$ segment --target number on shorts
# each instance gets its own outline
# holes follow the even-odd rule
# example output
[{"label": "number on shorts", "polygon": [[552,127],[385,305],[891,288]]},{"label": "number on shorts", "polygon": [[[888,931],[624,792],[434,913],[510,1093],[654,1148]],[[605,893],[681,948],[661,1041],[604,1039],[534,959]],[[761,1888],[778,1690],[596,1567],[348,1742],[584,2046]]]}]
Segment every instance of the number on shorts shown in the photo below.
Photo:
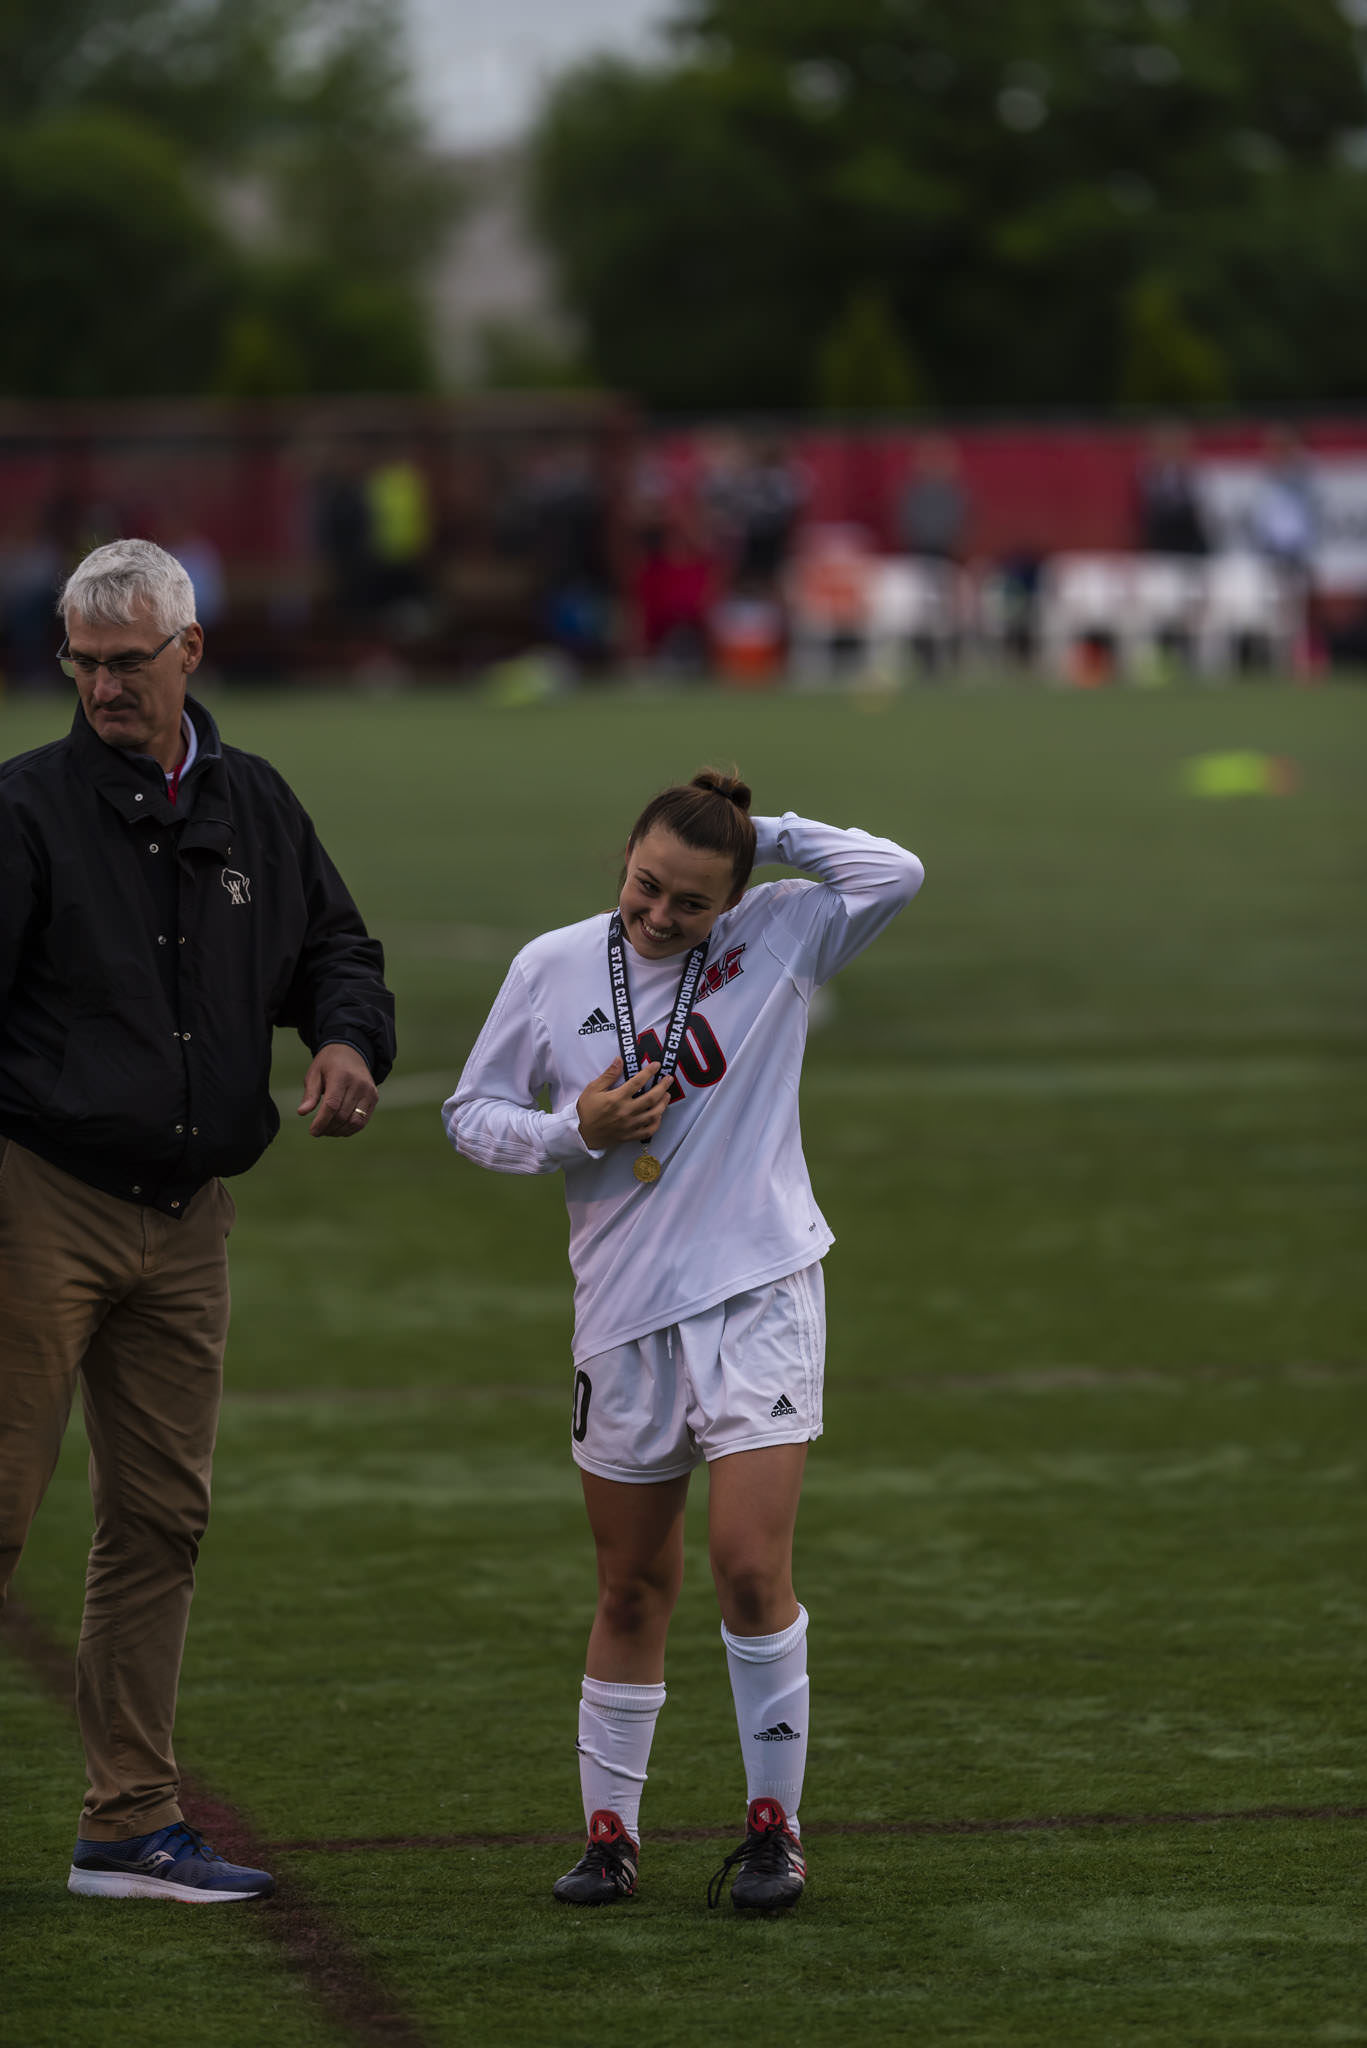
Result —
[{"label": "number on shorts", "polygon": [[582,1369],[576,1372],[572,1406],[572,1434],[575,1442],[582,1443],[586,1436],[592,1392],[591,1379]]}]

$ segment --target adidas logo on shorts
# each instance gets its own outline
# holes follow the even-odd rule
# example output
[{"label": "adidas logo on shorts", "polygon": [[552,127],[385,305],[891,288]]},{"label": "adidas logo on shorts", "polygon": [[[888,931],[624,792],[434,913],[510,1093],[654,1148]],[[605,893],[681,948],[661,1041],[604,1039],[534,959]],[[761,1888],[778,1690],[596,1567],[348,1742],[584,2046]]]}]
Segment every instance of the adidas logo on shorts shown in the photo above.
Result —
[{"label": "adidas logo on shorts", "polygon": [[771,1419],[795,1417],[798,1411],[785,1394],[781,1394],[771,1409]]},{"label": "adidas logo on shorts", "polygon": [[578,1028],[578,1035],[585,1035],[612,1030],[612,1023],[602,1009],[598,1006]]}]

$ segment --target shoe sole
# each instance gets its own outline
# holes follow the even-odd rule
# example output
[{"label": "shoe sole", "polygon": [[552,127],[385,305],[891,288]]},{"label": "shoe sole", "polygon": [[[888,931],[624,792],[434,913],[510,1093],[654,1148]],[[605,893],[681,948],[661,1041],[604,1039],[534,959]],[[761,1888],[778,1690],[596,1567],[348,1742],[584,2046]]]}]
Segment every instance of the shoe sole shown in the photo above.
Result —
[{"label": "shoe sole", "polygon": [[257,1891],[221,1890],[187,1886],[134,1874],[89,1871],[73,1866],[69,1875],[67,1889],[72,1895],[117,1898],[148,1898],[203,1905],[208,1904],[237,1902],[268,1897],[270,1893]]}]

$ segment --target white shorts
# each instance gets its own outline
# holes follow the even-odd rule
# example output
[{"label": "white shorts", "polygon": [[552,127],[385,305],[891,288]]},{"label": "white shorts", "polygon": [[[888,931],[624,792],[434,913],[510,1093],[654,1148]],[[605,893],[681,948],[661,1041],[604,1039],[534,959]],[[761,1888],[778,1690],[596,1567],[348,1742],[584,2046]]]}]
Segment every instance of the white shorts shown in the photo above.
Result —
[{"label": "white shorts", "polygon": [[774,1444],[814,1440],[821,1435],[825,1337],[824,1281],[820,1262],[755,1290],[742,1293],[683,1321],[588,1359],[576,1370],[572,1411],[572,1455],[580,1467],[606,1479],[642,1483],[685,1476],[700,1462]]}]

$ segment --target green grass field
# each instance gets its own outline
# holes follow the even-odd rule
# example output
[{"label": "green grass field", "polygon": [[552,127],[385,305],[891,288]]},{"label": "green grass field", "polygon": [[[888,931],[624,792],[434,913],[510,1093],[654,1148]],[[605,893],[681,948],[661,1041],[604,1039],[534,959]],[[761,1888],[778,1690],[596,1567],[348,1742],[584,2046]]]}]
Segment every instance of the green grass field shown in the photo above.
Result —
[{"label": "green grass field", "polygon": [[[1073,694],[1005,687],[858,697],[617,692],[510,710],[472,696],[214,698],[226,737],[269,755],[298,788],[387,951],[399,1003],[400,1063],[362,1143],[312,1144],[294,1123],[235,1193],[234,1318],[214,1502],[181,1693],[181,1763],[249,1822],[362,1989],[346,1998],[279,1935],[278,1905],[209,1914],[69,1899],[63,1887],[83,1778],[73,1724],[11,1641],[0,1640],[0,2039],[7,2048],[60,2048],[86,2037],[146,2048],[335,2048],[354,2040],[579,2048],[623,2035],[658,2044],[1262,2044],[1367,2043],[1364,1657],[1363,950],[1367,696],[1347,686]],[[567,1442],[569,1285],[560,1185],[482,1175],[449,1152],[436,1114],[517,944],[611,902],[624,834],[646,794],[711,759],[738,760],[762,810],[794,809],[897,836],[926,860],[923,896],[835,986],[808,1056],[803,1125],[817,1193],[831,1222],[826,1438],[814,1453],[799,1532],[799,1588],[811,1614],[814,1729],[803,1817],[813,1876],[799,1915],[753,1926],[704,1905],[705,1881],[738,1836],[744,1789],[698,1518],[646,1803],[642,1896],[628,1909],[573,1915],[548,1896],[579,1832],[573,1722],[594,1574]],[[65,1647],[75,1642],[90,1514],[76,1427],[18,1580],[24,1608]],[[1238,747],[1293,759],[1294,793],[1201,800],[1184,793],[1184,760]],[[58,701],[0,706],[5,756],[66,726]],[[279,1044],[281,1102],[304,1071],[302,1048]]]}]

